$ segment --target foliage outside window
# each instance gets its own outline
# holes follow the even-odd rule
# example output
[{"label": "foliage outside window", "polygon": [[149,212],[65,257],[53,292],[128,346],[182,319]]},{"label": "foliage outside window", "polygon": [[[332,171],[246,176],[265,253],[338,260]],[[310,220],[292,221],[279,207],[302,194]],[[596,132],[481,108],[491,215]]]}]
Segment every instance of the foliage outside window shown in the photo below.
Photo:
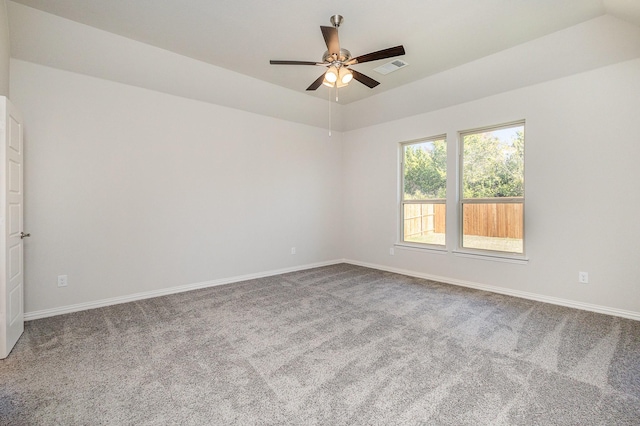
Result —
[{"label": "foliage outside window", "polygon": [[446,165],[447,157],[445,136],[435,138],[402,144],[402,186],[401,217],[402,229],[401,233],[403,242],[445,246],[446,202]]},{"label": "foliage outside window", "polygon": [[485,129],[461,134],[462,148],[461,180],[462,186],[461,208],[462,214],[462,239],[461,244],[464,248],[523,254],[524,248],[524,122],[510,125]]}]

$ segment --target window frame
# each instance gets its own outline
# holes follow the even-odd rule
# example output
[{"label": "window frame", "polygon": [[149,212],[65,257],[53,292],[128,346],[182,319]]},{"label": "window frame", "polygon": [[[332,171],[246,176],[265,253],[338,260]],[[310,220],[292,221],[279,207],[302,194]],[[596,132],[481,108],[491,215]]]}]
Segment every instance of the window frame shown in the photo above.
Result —
[{"label": "window frame", "polygon": [[[526,260],[526,220],[525,215],[526,185],[525,173],[526,167],[526,120],[524,119],[501,124],[479,127],[458,132],[458,160],[457,164],[458,172],[458,183],[457,187],[458,193],[458,199],[456,204],[457,210],[457,222],[456,226],[458,231],[457,246],[456,253],[472,255],[487,256],[487,257],[520,260]],[[523,177],[523,197],[518,197],[472,198],[464,198],[464,136],[510,128],[523,126],[525,138],[524,146]],[[522,253],[496,250],[464,247],[464,204],[515,204],[522,204]]]},{"label": "window frame", "polygon": [[405,200],[405,156],[404,147],[411,145],[415,145],[427,142],[444,141],[446,150],[447,166],[445,181],[445,188],[447,187],[450,174],[448,170],[449,147],[447,141],[447,133],[401,142],[399,144],[399,154],[400,164],[399,171],[400,175],[399,184],[399,233],[396,245],[428,250],[446,251],[447,241],[446,220],[445,223],[445,240],[444,244],[438,244],[409,241],[405,241],[405,220],[404,213],[406,204],[441,204],[445,205],[445,219],[446,213],[447,198],[434,198],[415,200]]}]

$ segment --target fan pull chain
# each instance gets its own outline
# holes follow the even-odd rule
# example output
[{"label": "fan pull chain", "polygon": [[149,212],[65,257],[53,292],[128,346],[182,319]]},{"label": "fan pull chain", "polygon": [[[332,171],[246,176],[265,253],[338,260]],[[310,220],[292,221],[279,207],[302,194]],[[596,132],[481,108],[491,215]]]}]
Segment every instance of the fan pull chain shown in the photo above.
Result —
[{"label": "fan pull chain", "polygon": [[332,108],[331,103],[332,105],[331,98],[331,94],[329,90],[329,137],[333,136],[332,135]]}]

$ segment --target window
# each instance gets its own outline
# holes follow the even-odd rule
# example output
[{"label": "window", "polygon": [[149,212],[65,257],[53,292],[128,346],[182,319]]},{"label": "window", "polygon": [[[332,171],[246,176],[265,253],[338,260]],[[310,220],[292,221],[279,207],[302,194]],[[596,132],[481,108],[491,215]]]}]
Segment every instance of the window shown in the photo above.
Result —
[{"label": "window", "polygon": [[402,242],[445,246],[446,186],[446,166],[447,156],[445,135],[433,138],[401,144],[402,161],[401,232]]},{"label": "window", "polygon": [[463,248],[520,254],[524,253],[524,122],[488,128],[461,133],[461,200],[460,204],[461,216],[461,244]]}]

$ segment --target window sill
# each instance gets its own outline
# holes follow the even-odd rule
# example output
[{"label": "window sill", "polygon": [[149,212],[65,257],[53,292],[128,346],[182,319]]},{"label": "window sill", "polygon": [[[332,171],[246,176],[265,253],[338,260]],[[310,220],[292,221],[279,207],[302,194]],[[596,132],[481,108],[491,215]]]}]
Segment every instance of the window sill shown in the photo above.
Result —
[{"label": "window sill", "polygon": [[494,253],[481,253],[475,252],[459,251],[455,250],[451,252],[456,256],[484,260],[509,263],[522,264],[528,264],[529,258],[522,256],[516,256],[502,255]]},{"label": "window sill", "polygon": [[394,246],[399,249],[411,251],[427,252],[437,254],[447,254],[448,250],[444,246],[426,245],[416,245],[404,243],[395,243]]}]

